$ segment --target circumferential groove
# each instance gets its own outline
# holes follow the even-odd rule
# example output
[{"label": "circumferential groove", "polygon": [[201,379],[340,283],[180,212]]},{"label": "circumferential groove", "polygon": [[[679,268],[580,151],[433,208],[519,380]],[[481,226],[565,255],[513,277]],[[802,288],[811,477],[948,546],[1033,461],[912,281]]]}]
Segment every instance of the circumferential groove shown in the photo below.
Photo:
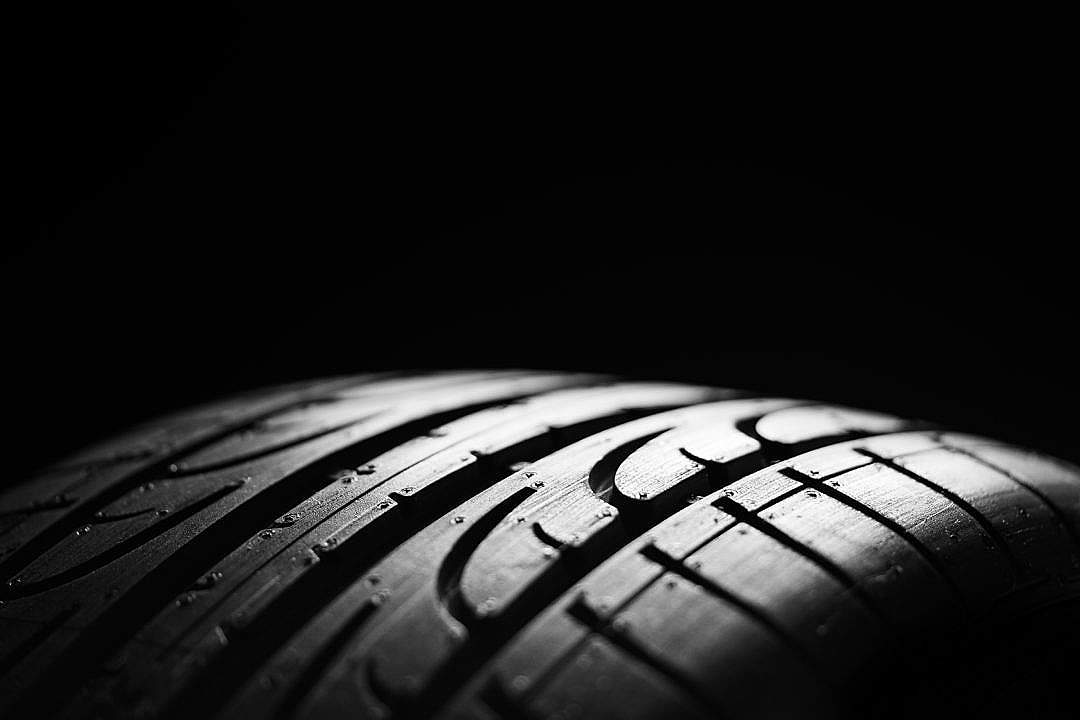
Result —
[{"label": "circumferential groove", "polygon": [[671,429],[666,427],[665,429],[648,434],[622,445],[607,454],[590,469],[588,480],[589,487],[596,496],[609,503],[614,490],[614,478],[619,467],[629,456],[655,438]]},{"label": "circumferential groove", "polygon": [[[307,458],[299,447],[374,416],[337,424],[342,416],[313,409],[311,426],[305,419],[281,445],[227,444],[204,455],[215,463],[186,469],[183,458],[291,408],[321,402],[314,392],[244,418],[164,456],[107,486],[98,483],[70,514],[49,525],[37,513],[63,509],[77,501],[68,495],[32,503],[21,495],[2,515],[28,531],[40,519],[44,529],[21,546],[4,547],[1,604],[12,615],[42,598],[39,620],[0,643],[0,697],[1,716],[46,716],[62,710],[79,719],[100,713],[92,701],[133,688],[151,673],[111,674],[111,661],[135,655],[140,643],[176,681],[175,689],[138,688],[149,700],[136,711],[169,717],[211,715],[254,698],[259,711],[281,719],[357,697],[394,720],[420,720],[444,711],[462,689],[484,714],[522,718],[579,651],[604,649],[603,662],[623,662],[686,697],[690,708],[715,716],[727,699],[669,654],[650,612],[671,613],[664,603],[724,602],[724,616],[747,620],[784,658],[797,657],[820,686],[847,691],[820,661],[803,628],[773,606],[789,599],[747,592],[738,584],[754,567],[706,572],[691,556],[734,528],[754,544],[799,566],[798,581],[827,586],[839,609],[894,633],[909,611],[881,593],[933,586],[935,607],[954,610],[935,573],[963,611],[969,575],[945,572],[953,556],[937,552],[937,528],[901,513],[896,521],[828,483],[856,453],[918,482],[923,488],[891,476],[907,493],[943,506],[932,490],[975,520],[948,509],[960,532],[993,544],[1020,577],[1025,572],[1017,557],[1047,538],[1012,534],[1039,530],[1000,515],[966,486],[919,476],[898,459],[855,446],[879,424],[858,425],[841,433],[813,409],[798,415],[798,433],[763,431],[783,442],[767,440],[757,430],[764,408],[794,402],[772,399],[716,409],[711,401],[737,397],[672,385],[618,385],[617,402],[597,406],[589,393],[567,412],[562,395],[524,411],[464,418],[469,414],[554,390],[589,386],[578,379],[557,379],[549,389],[510,392],[449,410],[411,391],[401,399],[408,411],[366,424],[362,440],[350,432],[313,445],[315,459],[295,471],[298,461],[236,495],[232,468],[257,457]],[[898,536],[896,540],[860,517],[857,524],[909,560],[926,560],[901,583],[856,561],[860,537],[821,543],[800,522],[816,522],[813,533],[841,532],[794,502],[780,520],[762,512],[802,493],[830,498],[817,511],[852,509]],[[556,646],[559,660],[502,686],[492,668],[515,667],[537,628],[577,632]],[[124,496],[148,482],[184,482],[186,503],[145,507]],[[74,528],[103,524],[99,538],[125,537],[102,550],[88,542],[69,558],[46,557]],[[1064,502],[1057,508],[1040,489],[962,448],[952,448],[1007,476],[1045,503],[1076,549],[1080,543]],[[340,487],[329,471],[366,463],[415,440],[366,478],[372,482]],[[429,635],[443,644],[422,663],[398,662],[393,643],[422,644]],[[142,546],[152,561],[118,589],[92,583],[136,567],[131,553]],[[640,450],[625,475],[645,489],[624,497],[614,485],[620,467]],[[681,442],[716,461],[663,441],[644,447],[682,422],[689,431]],[[637,417],[679,409],[667,417],[593,436]],[[61,603],[67,582],[91,599],[85,606]],[[591,439],[532,474],[544,457],[590,435]],[[470,381],[485,388],[470,400],[492,396],[489,376],[477,372]],[[841,443],[842,454],[802,456],[810,450]],[[722,490],[766,464],[773,466],[751,482]],[[607,597],[592,580],[611,579],[620,589]],[[157,512],[163,519],[150,524],[116,525]],[[805,456],[808,476],[780,462]],[[194,610],[176,600],[179,593],[197,598]],[[728,447],[733,427],[761,445],[739,438]],[[680,408],[710,401],[700,415]],[[649,398],[638,406],[626,401],[631,393]],[[1027,497],[1011,513],[1037,506]],[[512,542],[484,541],[505,531]],[[32,574],[65,567],[41,581]],[[461,417],[466,422],[449,430],[439,427]],[[699,497],[711,488],[710,507]]]},{"label": "circumferential groove", "polygon": [[[480,475],[466,484],[453,484],[450,493],[438,502],[412,503],[407,523],[388,528],[368,544],[348,543],[357,547],[358,556],[352,560],[342,559],[342,549],[335,549],[335,563],[320,562],[308,572],[303,581],[285,591],[260,612],[246,632],[242,642],[231,643],[198,676],[204,680],[197,680],[184,688],[179,705],[211,712],[225,704],[234,689],[256,672],[261,661],[279,647],[310,618],[396,545],[437,518],[440,513],[489,487],[505,477],[502,463],[478,462],[476,466]],[[672,407],[664,405],[632,410],[620,409],[605,415],[594,416],[578,425],[564,426],[558,433],[546,432],[549,454],[580,438],[582,428],[601,429],[638,416],[662,412]],[[463,623],[472,622],[470,609],[451,591],[447,596],[454,611]],[[436,586],[445,589],[452,587],[453,563],[445,564],[446,570]],[[523,462],[532,458],[518,456],[512,462]]]},{"label": "circumferential groove", "polygon": [[440,599],[449,613],[467,627],[473,626],[477,618],[470,605],[462,600],[460,589],[461,575],[470,557],[487,535],[518,506],[537,491],[531,487],[523,487],[518,490],[493,507],[459,537],[440,565],[437,576],[437,584]]},{"label": "circumferential groove", "polygon": [[[508,401],[506,396],[418,416],[342,448],[307,465],[244,502],[185,543],[123,595],[76,638],[67,652],[17,700],[13,713],[51,714],[78,690],[84,670],[116,650],[159,611],[249,537],[325,485],[325,478],[338,467],[361,465],[399,445],[458,418]],[[159,472],[170,461],[206,446],[234,432],[235,426],[135,474],[139,482],[124,481],[101,495],[91,506],[95,508],[124,494],[113,489],[120,486],[124,493],[142,483],[149,471]],[[238,679],[233,669],[212,664],[219,672],[207,685],[183,692],[189,706],[207,708],[221,696],[225,678]],[[280,627],[290,627],[290,613],[271,613],[267,616],[278,618]],[[245,643],[231,643],[225,650],[226,657],[253,640],[251,635],[245,635]],[[274,633],[270,631],[256,643],[263,651]],[[236,489],[230,485],[214,494],[215,499]],[[294,403],[259,418],[265,418],[301,403]],[[315,593],[317,600],[328,601],[329,597]],[[254,421],[237,424],[241,428]]]}]

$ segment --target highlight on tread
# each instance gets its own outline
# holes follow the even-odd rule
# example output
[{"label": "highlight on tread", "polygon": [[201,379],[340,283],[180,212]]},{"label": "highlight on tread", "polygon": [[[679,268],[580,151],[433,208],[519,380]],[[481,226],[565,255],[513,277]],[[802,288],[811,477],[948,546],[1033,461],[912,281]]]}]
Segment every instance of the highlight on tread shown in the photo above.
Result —
[{"label": "highlight on tread", "polygon": [[[0,715],[7,717],[477,717],[830,716],[867,707],[886,678],[919,674],[994,626],[1080,597],[1080,471],[1060,461],[987,439],[860,409],[676,383],[631,382],[598,375],[521,371],[379,374],[290,385],[178,413],[51,465],[0,493]],[[766,691],[780,677],[787,691]]]}]

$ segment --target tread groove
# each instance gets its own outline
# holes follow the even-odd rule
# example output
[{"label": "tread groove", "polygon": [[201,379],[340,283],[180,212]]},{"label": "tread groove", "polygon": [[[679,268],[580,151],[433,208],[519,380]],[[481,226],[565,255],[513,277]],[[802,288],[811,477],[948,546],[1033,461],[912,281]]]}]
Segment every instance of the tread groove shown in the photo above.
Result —
[{"label": "tread groove", "polygon": [[[337,467],[359,465],[418,435],[472,412],[508,402],[510,398],[502,397],[415,417],[337,450],[292,473],[219,518],[169,556],[96,619],[38,682],[47,685],[47,690],[33,686],[23,693],[14,709],[31,714],[50,709],[68,701],[68,694],[77,690],[74,680],[80,676],[72,667],[96,661],[116,649],[178,594],[202,576],[207,570],[260,529],[268,525],[267,518],[276,518],[321,487],[327,474]],[[58,682],[57,678],[67,678],[69,683]]]},{"label": "tread groove", "polygon": [[[829,478],[818,479],[804,474],[792,468],[781,468],[781,473],[837,501],[879,523],[903,539],[924,560],[934,569],[937,574],[947,585],[959,608],[966,609],[967,604],[959,588],[934,553],[923,543],[909,531],[897,522],[824,482]],[[836,477],[844,473],[838,473],[829,477]]]},{"label": "tread groove", "polygon": [[[472,658],[466,658],[467,653],[458,654],[459,662],[441,668],[436,677],[413,702],[396,710],[395,719],[426,717],[495,653],[522,627],[543,610],[546,604],[633,538],[631,534],[621,542],[607,548],[607,556],[589,561],[563,552],[554,559],[552,564],[562,569],[567,576],[563,585],[538,588],[529,599],[529,603],[513,621],[508,618],[501,618],[496,627],[487,624],[473,623],[472,631],[466,638],[465,645],[473,648]],[[662,430],[640,436],[621,444],[607,452],[593,467],[603,466],[605,475],[609,469],[612,477],[623,460],[650,440],[666,431]],[[530,528],[534,536],[546,545],[560,551],[568,550],[564,544],[546,533],[538,522]],[[586,480],[590,489],[595,491],[591,471]],[[657,414],[666,409],[657,409]]]},{"label": "tread groove", "polygon": [[988,468],[1001,474],[1019,486],[1027,490],[1040,500],[1057,522],[1077,550],[1080,550],[1080,538],[1061,510],[1042,490],[1012,473],[1008,470],[964,448],[954,446],[944,445],[944,447],[950,451],[966,456]]},{"label": "tread groove", "polygon": [[1023,615],[1080,593],[1080,506],[1075,501],[1080,469],[994,441],[868,410],[686,384],[542,371],[478,371],[328,379],[272,388],[171,414],[53,465],[0,498],[0,717],[176,717],[231,715],[282,720],[324,713],[400,720],[635,714],[682,708],[690,715],[828,713],[838,702],[850,709],[905,672],[951,673],[932,664],[981,634],[1012,630]]},{"label": "tread groove", "polygon": [[305,667],[295,684],[288,691],[273,715],[278,718],[287,718],[294,715],[307,695],[307,691],[316,684],[320,676],[332,663],[348,642],[377,609],[377,603],[370,599],[355,611],[350,619],[328,643],[319,649]]},{"label": "tread groove", "polygon": [[570,616],[587,627],[591,632],[604,638],[631,657],[652,669],[680,690],[710,716],[723,718],[723,711],[707,698],[694,683],[681,672],[659,658],[636,642],[628,634],[621,632],[613,626],[612,621],[599,617],[584,603],[579,602],[570,606],[567,611]]},{"label": "tread groove", "polygon": [[[759,608],[720,586],[704,575],[652,544],[648,544],[640,550],[639,554],[670,572],[692,583],[708,593],[734,606],[771,632],[787,647],[797,654],[808,669],[820,676],[817,664],[807,651],[783,628]],[[724,533],[720,532],[699,545],[697,549],[705,546]],[[659,579],[659,576],[645,585],[639,593],[635,593],[634,598]]]},{"label": "tread groove", "polygon": [[977,522],[996,548],[1007,559],[1015,576],[1023,576],[1024,570],[1022,566],[991,522],[970,503],[966,500],[950,490],[918,474],[888,458],[883,457],[865,448],[855,448],[855,452],[870,458],[874,462],[900,473],[910,478],[941,495],[960,508]]},{"label": "tread groove", "polygon": [[610,503],[614,490],[614,478],[619,466],[633,453],[653,439],[666,432],[672,428],[667,428],[646,435],[622,445],[606,455],[589,470],[588,485],[595,496]]},{"label": "tread groove", "polygon": [[510,495],[490,510],[459,537],[443,560],[439,568],[436,581],[439,592],[439,599],[453,617],[469,628],[475,625],[477,618],[468,605],[462,599],[460,593],[460,579],[465,566],[472,554],[492,529],[496,526],[515,508],[536,492],[535,488],[523,487]]},{"label": "tread groove", "polygon": [[751,512],[729,497],[721,497],[712,504],[732,516],[738,521],[744,523],[768,536],[788,549],[793,551],[815,564],[840,583],[853,595],[887,628],[891,635],[895,635],[895,629],[890,621],[862,586],[837,564],[816,550],[798,541],[771,523],[758,516],[757,512]]},{"label": "tread groove", "polygon": [[[238,489],[241,485],[235,482],[210,493],[178,511],[170,514],[161,522],[155,524],[114,545],[108,550],[67,570],[37,582],[11,585],[18,580],[18,575],[9,582],[7,588],[0,596],[9,599],[22,598],[61,586],[106,565],[175,527]],[[130,515],[136,517],[153,509]],[[106,520],[119,520],[124,518],[107,518]]]},{"label": "tread groove", "polygon": [[[380,544],[364,547],[362,559],[349,561],[347,567],[331,567],[329,562],[321,562],[309,571],[300,583],[288,588],[268,605],[253,621],[249,638],[257,647],[241,649],[241,644],[231,644],[199,675],[218,688],[209,692],[197,678],[181,693],[181,697],[191,696],[190,703],[197,703],[201,707],[219,708],[229,700],[229,689],[222,687],[219,678],[228,674],[234,686],[255,674],[259,660],[282,645],[292,633],[298,630],[328,602],[374,564],[399,542],[437,518],[439,514],[491,486],[503,477],[502,466],[484,462],[484,457],[477,457],[481,477],[469,484],[473,488],[459,488],[440,506],[427,508],[410,516],[408,525],[390,529]],[[585,421],[591,423],[603,422],[608,427],[628,420],[628,411],[621,411]],[[546,451],[552,452],[576,439],[570,431],[576,426],[569,426],[551,438],[555,446]],[[667,406],[654,406],[646,410],[630,411],[630,417],[640,414],[648,415],[669,410]],[[463,615],[454,617],[464,624],[470,611],[462,606]],[[436,579],[436,587],[442,592],[448,577]],[[339,556],[355,537],[334,551]],[[517,506],[523,499],[522,495],[512,504]],[[494,517],[495,526],[502,517]]]},{"label": "tread groove", "polygon": [[83,506],[47,527],[0,563],[0,579],[8,579],[15,576],[36,558],[60,542],[79,527],[92,522],[94,514],[144,483],[170,476],[169,468],[192,454],[223,440],[236,433],[311,402],[313,398],[302,398],[277,406],[259,414],[227,425],[206,437],[178,448],[157,461],[118,479],[88,499]]}]

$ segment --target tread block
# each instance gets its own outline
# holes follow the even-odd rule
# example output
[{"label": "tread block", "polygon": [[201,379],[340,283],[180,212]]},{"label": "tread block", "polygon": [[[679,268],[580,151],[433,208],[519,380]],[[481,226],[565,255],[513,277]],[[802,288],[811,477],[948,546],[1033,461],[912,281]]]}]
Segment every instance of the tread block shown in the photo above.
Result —
[{"label": "tread block", "polygon": [[705,494],[713,488],[742,477],[763,466],[760,442],[737,428],[736,424],[741,420],[782,407],[792,405],[791,401],[771,401],[747,400],[729,402],[716,407],[708,416],[696,418],[693,423],[663,433],[635,451],[620,464],[615,474],[613,502],[619,507],[630,511],[669,514],[670,510],[691,494]]},{"label": "tread block", "polygon": [[897,459],[898,464],[964,498],[997,532],[1025,572],[1036,574],[1067,575],[1073,569],[1076,560],[1057,523],[1052,509],[1037,495],[1000,472],[964,454],[942,449]]},{"label": "tread block", "polygon": [[846,572],[882,612],[901,639],[922,637],[945,631],[950,623],[955,623],[960,611],[945,580],[909,543],[873,518],[820,491],[811,489],[797,494],[772,506],[762,514],[762,518],[796,541],[826,557]]},{"label": "tread block", "polygon": [[740,523],[686,558],[684,564],[730,594],[757,608],[780,625],[819,662],[827,665],[830,677],[839,683],[849,682],[858,676],[878,654],[883,642],[881,625],[844,587],[813,562],[753,527]]},{"label": "tread block", "polygon": [[[450,710],[463,707],[494,684],[509,701],[511,710],[527,707],[539,687],[554,688],[564,682],[565,668],[587,642],[606,640],[665,676],[689,700],[737,716],[754,716],[764,702],[784,700],[737,694],[744,687],[762,687],[755,681],[738,682],[739,673],[756,670],[731,666],[724,654],[728,647],[757,646],[708,640],[711,628],[754,627],[763,655],[802,669],[809,698],[848,703],[856,698],[865,678],[895,662],[933,656],[952,633],[942,627],[962,613],[965,619],[985,616],[1016,584],[1013,569],[970,514],[940,491],[874,459],[914,459],[942,452],[938,436],[931,432],[909,432],[850,441],[809,452],[734,482],[689,505],[627,544],[559,597],[501,649],[457,696]],[[1070,474],[1060,485],[1070,493],[1078,478]],[[757,514],[752,528],[740,520],[747,513]],[[802,714],[777,710],[777,715],[813,714],[810,704]],[[743,507],[729,512],[724,509],[735,502]],[[822,717],[835,714],[823,704]],[[582,612],[591,620],[575,624]]]},{"label": "tread block", "polygon": [[[823,715],[829,708],[828,693],[806,665],[767,627],[760,624],[736,606],[680,576],[669,572],[652,584],[616,617],[622,632],[631,636],[649,652],[679,672],[695,685],[725,717],[784,717]],[[783,684],[784,692],[761,692],[765,688]]]},{"label": "tread block", "polygon": [[[512,597],[503,605],[488,602],[491,591],[466,592],[468,567],[478,555],[476,545],[460,551],[453,549],[476,524],[494,516],[494,525],[475,538],[478,543],[510,526],[511,513],[528,514],[527,507],[541,517],[546,506],[543,498],[550,500],[576,488],[588,490],[588,469],[608,451],[613,437],[635,438],[638,434],[661,431],[669,421],[661,413],[630,422],[581,441],[517,471],[435,521],[401,545],[349,588],[341,597],[364,597],[371,592],[365,583],[377,577],[388,596],[378,609],[377,617],[394,619],[371,623],[380,631],[371,636],[362,627],[354,640],[342,649],[340,659],[325,671],[325,682],[330,687],[348,669],[351,658],[376,656],[385,648],[401,647],[401,641],[423,643],[425,636],[415,636],[410,628],[421,627],[426,620],[411,617],[410,612],[433,614],[441,623],[456,617],[458,622],[501,617],[501,612],[487,612],[487,608],[510,608],[522,589],[534,588],[529,602],[542,601],[545,573],[531,570],[538,536],[529,522],[512,524],[529,536],[522,545],[503,545],[492,550],[496,559],[517,576]],[[646,391],[639,385],[632,396],[613,387],[610,406],[592,402],[593,409],[606,406],[613,423],[625,418],[625,413],[711,399],[716,393],[713,389],[662,385]],[[391,677],[374,665],[378,685],[393,695],[410,696],[414,677],[421,689],[440,671],[453,647],[408,654],[409,670],[395,666]],[[528,489],[531,495],[491,514],[516,493]],[[550,566],[559,555],[551,546],[541,549],[541,555]],[[319,648],[329,642],[329,635],[304,640]],[[673,415],[702,412],[697,406],[668,412]],[[518,562],[506,554],[517,549],[527,555]],[[333,621],[314,624],[332,634]],[[417,602],[418,594],[427,596],[429,601]],[[491,455],[480,453],[480,464]],[[295,677],[295,672],[284,670],[283,675]],[[393,495],[400,508],[403,498]],[[499,463],[488,464],[494,472]],[[320,615],[333,613],[328,607]],[[478,458],[469,452],[472,463]],[[406,481],[394,478],[395,485]],[[433,582],[437,575],[445,580]]]},{"label": "tread block", "polygon": [[[726,530],[736,522],[735,518],[724,512],[713,504],[705,501],[698,501],[649,533],[651,544],[662,552],[674,558],[681,559],[713,537]],[[786,483],[781,486],[784,491],[788,489]]]},{"label": "tread block", "polygon": [[603,376],[514,371],[362,376],[274,388],[176,414],[85,451],[0,495],[0,715],[79,717],[178,713],[286,717],[331,714],[381,718],[643,716],[659,711],[693,717],[834,714],[833,702],[848,709],[894,660],[926,660],[955,633],[994,625],[1080,588],[1080,471],[1060,462],[981,438],[939,431],[878,413],[779,399],[747,399],[729,391],[667,383],[619,383]]},{"label": "tread block", "polygon": [[967,607],[986,610],[993,599],[1006,593],[1015,586],[1015,576],[1011,565],[971,516],[944,496],[895,470],[874,463],[834,477],[830,483],[844,494],[903,528],[939,560],[948,576],[958,589]]},{"label": "tread block", "polygon": [[772,412],[757,421],[755,429],[759,436],[770,442],[785,446],[801,446],[824,439],[865,434],[882,434],[898,432],[906,427],[907,422],[894,416],[837,406],[803,405]]},{"label": "tread block", "polygon": [[[7,587],[8,597],[17,596],[0,613],[28,617],[55,614],[70,595],[85,598],[71,624],[92,627],[101,617],[109,617],[110,631],[97,640],[83,632],[78,653],[70,652],[68,635],[54,634],[25,655],[0,682],[0,696],[5,700],[22,696],[32,702],[60,697],[53,680],[51,693],[24,692],[27,683],[41,677],[47,666],[75,661],[74,657],[111,651],[110,643],[120,644],[130,637],[124,623],[140,626],[148,615],[172,602],[183,587],[182,576],[166,568],[197,565],[186,582],[197,582],[216,558],[207,558],[205,553],[228,552],[245,528],[257,533],[261,514],[266,523],[325,483],[318,467],[350,454],[369,454],[366,448],[399,444],[410,428],[467,411],[473,404],[490,404],[562,386],[568,378],[557,374],[525,374],[458,387],[396,404],[397,409],[369,417],[364,421],[289,447],[286,452],[263,455],[210,474],[223,494],[185,518],[179,513],[157,522],[143,543],[129,548],[123,543],[95,556],[90,574],[80,573],[70,581],[64,574],[50,576],[56,590],[22,598],[18,588],[37,589],[34,585],[19,582]],[[128,477],[103,476],[84,486],[87,493],[32,542],[6,557],[7,583],[59,543],[87,519],[146,482],[158,482],[157,471],[170,475],[169,468],[159,464],[146,471],[151,475]],[[192,440],[197,446],[236,429],[216,427]],[[113,609],[133,592],[140,598],[136,613]],[[174,473],[178,487],[197,477]],[[269,400],[270,415],[282,409]],[[695,391],[682,387],[675,394],[690,395]],[[176,455],[170,462],[176,466],[183,455]],[[77,677],[66,670],[59,677]],[[250,412],[241,422],[251,423]],[[0,654],[6,647],[0,638]]]},{"label": "tread block", "polygon": [[[965,450],[974,458],[1009,476],[1012,480],[1038,495],[1055,517],[1056,523],[1070,539],[1074,556],[1080,552],[1080,470],[1063,462],[1028,451],[983,441],[975,444]],[[951,435],[945,442],[953,443]]]}]

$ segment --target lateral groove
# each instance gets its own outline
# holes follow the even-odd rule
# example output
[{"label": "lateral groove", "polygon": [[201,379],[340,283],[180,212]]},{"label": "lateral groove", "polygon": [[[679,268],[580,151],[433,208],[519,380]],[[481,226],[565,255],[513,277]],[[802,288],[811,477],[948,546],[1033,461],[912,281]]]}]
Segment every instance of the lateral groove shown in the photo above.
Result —
[{"label": "lateral groove", "polygon": [[1043,491],[1036,486],[1024,480],[1004,467],[987,460],[963,447],[943,445],[948,450],[968,457],[986,467],[1006,477],[1038,498],[1051,514],[1077,550],[1080,550],[1080,538],[1056,503],[1051,500]]},{"label": "lateral groove", "polygon": [[808,476],[792,468],[782,468],[780,472],[866,516],[881,524],[900,537],[911,547],[934,569],[936,573],[946,584],[959,607],[966,608],[967,603],[955,582],[934,553],[914,535],[899,523],[826,483],[827,478],[819,479]]},{"label": "lateral groove", "polygon": [[639,644],[627,633],[619,631],[610,620],[606,620],[598,616],[584,603],[575,603],[568,608],[568,614],[590,629],[594,633],[603,637],[625,653],[658,673],[690,698],[707,714],[714,717],[723,718],[723,709],[716,706],[710,699],[703,695],[699,687],[681,672],[653,654]]},{"label": "lateral groove", "polygon": [[895,634],[895,629],[890,621],[882,612],[877,604],[849,574],[834,562],[814,549],[796,540],[786,533],[728,497],[721,497],[715,501],[714,505],[737,519],[780,543],[780,544],[816,564],[840,583],[859,600],[879,620]]},{"label": "lateral groove", "polygon": [[900,473],[910,478],[943,496],[962,509],[973,519],[977,522],[998,551],[1007,559],[1015,575],[1019,577],[1024,574],[1023,568],[997,530],[988,519],[969,502],[952,491],[914,472],[900,464],[864,448],[855,448],[855,452],[870,458],[874,462]]}]

